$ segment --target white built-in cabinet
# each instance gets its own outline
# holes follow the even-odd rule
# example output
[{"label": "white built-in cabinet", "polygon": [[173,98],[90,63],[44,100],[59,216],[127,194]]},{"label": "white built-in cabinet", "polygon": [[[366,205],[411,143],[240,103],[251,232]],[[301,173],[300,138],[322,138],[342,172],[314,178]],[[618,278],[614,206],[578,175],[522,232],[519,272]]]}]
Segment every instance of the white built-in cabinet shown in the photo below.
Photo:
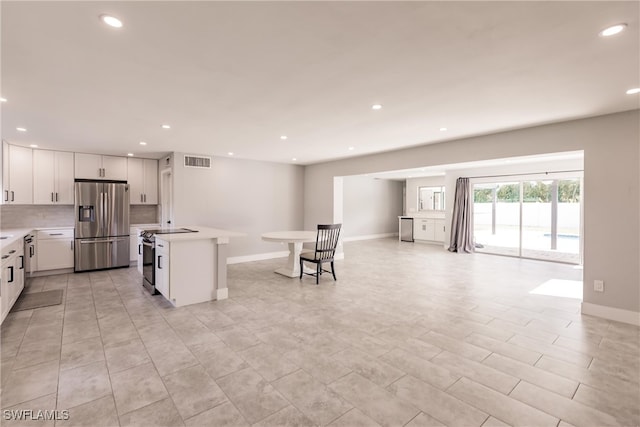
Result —
[{"label": "white built-in cabinet", "polygon": [[127,157],[122,157],[101,155],[81,153],[75,153],[75,178],[82,179],[97,179],[127,181]]},{"label": "white built-in cabinet", "polygon": [[156,237],[155,246],[156,265],[155,268],[155,287],[165,298],[170,299],[171,297],[169,290],[170,274],[169,275],[170,260],[169,243]]},{"label": "white built-in cabinet", "polygon": [[36,247],[37,257],[37,270],[41,271],[61,269],[74,268],[74,228],[68,229],[43,229],[37,231]]},{"label": "white built-in cabinet", "polygon": [[130,186],[130,204],[139,204],[156,205],[158,202],[158,160],[127,158],[127,168],[128,182]]},{"label": "white built-in cabinet", "polygon": [[130,204],[158,205],[158,161],[153,159],[135,159],[124,157],[33,149],[2,142],[2,194],[0,198],[0,204],[51,204],[70,205],[74,204],[74,179],[126,181],[130,184]]},{"label": "white built-in cabinet", "polygon": [[445,238],[445,220],[437,218],[414,218],[414,229],[413,236],[414,240],[420,240],[438,242],[444,242]]},{"label": "white built-in cabinet", "polygon": [[3,142],[2,158],[3,168],[3,186],[2,203],[9,204],[33,204],[33,178],[32,149],[24,147],[9,144]]},{"label": "white built-in cabinet", "polygon": [[74,204],[74,154],[71,152],[61,152],[45,150],[33,150],[33,178],[34,204]]},{"label": "white built-in cabinet", "polygon": [[0,322],[3,321],[23,290],[25,278],[24,276],[25,270],[24,245],[21,238],[15,242],[2,249],[2,258],[0,280]]}]

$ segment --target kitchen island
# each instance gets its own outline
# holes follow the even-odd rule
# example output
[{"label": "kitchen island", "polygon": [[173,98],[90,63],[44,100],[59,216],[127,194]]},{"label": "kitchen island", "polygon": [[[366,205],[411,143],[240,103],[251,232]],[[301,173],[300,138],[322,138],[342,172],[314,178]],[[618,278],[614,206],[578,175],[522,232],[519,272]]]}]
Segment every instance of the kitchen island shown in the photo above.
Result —
[{"label": "kitchen island", "polygon": [[220,300],[228,298],[227,277],[227,268],[228,244],[230,238],[244,236],[244,234],[231,231],[199,226],[187,226],[186,228],[196,231],[192,233],[166,234],[157,234],[155,241],[155,285],[157,290],[173,305],[177,307],[214,300]]}]

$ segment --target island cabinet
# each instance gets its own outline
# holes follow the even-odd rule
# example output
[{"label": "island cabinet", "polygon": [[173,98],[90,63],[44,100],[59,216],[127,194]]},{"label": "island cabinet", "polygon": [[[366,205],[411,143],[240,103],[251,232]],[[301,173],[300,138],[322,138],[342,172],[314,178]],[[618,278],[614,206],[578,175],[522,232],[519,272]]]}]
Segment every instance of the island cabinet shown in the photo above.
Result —
[{"label": "island cabinet", "polygon": [[[172,295],[170,292],[169,284],[170,280],[170,267],[171,265],[170,260],[169,243],[160,239],[156,239],[156,244],[155,254],[156,258],[155,267],[155,289],[168,299],[171,300]],[[181,294],[175,289],[173,295],[175,298],[183,299]],[[178,245],[174,249],[179,250]],[[173,267],[177,269],[177,265]]]},{"label": "island cabinet", "polygon": [[177,307],[214,300],[219,300],[228,298],[226,269],[229,237],[243,236],[243,234],[229,231],[199,227],[188,226],[187,228],[199,231],[194,233],[174,234],[157,234],[155,242],[155,287],[171,304]]}]

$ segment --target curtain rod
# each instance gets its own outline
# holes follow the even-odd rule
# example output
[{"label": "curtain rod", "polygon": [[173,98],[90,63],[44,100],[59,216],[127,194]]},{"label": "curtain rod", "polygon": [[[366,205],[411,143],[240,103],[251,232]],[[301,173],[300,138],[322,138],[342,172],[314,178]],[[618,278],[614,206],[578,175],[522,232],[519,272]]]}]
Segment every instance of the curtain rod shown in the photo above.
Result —
[{"label": "curtain rod", "polygon": [[460,177],[463,178],[493,178],[504,177],[519,176],[540,175],[544,174],[545,175],[562,173],[583,172],[585,170],[565,170],[561,171],[539,172],[513,174],[492,175],[482,176]]}]

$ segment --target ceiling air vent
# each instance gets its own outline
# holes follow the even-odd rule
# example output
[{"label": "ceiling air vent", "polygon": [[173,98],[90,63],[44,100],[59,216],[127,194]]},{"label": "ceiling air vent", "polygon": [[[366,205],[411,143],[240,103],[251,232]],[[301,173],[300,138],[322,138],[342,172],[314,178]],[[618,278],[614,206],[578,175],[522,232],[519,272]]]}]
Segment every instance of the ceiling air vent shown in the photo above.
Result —
[{"label": "ceiling air vent", "polygon": [[186,155],[184,157],[184,167],[201,168],[211,168],[211,157],[190,156]]}]

